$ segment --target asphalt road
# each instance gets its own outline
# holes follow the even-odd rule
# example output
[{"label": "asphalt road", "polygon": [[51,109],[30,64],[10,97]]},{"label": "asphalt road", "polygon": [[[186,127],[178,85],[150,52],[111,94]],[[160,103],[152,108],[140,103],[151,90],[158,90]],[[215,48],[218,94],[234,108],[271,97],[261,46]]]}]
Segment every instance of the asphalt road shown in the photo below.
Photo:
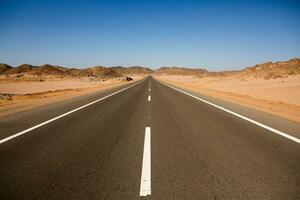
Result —
[{"label": "asphalt road", "polygon": [[[300,199],[300,144],[296,142],[207,104],[164,85],[150,77],[135,85],[83,108],[75,111],[0,144],[0,199],[273,199]],[[0,119],[0,140],[1,140],[74,109],[120,90],[124,87],[114,89],[89,95],[10,116]],[[147,190],[145,194],[143,188]]]}]

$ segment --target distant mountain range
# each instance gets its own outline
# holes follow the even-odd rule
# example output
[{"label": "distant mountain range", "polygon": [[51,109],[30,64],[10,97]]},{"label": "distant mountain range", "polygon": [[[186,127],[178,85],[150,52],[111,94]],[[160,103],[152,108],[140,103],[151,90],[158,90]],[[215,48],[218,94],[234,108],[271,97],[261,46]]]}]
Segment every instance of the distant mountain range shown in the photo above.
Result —
[{"label": "distant mountain range", "polygon": [[191,75],[201,77],[224,77],[233,76],[241,78],[248,77],[262,78],[266,79],[275,78],[282,78],[293,75],[300,75],[300,58],[295,58],[287,61],[279,62],[270,62],[254,65],[256,66],[247,67],[241,70],[231,71],[212,72],[205,69],[191,69],[179,67],[163,67],[158,69],[154,71],[155,74],[162,75]]},{"label": "distant mountain range", "polygon": [[0,64],[0,75],[13,75],[18,74],[37,75],[41,76],[46,75],[64,76],[75,77],[85,77],[85,76],[101,78],[108,78],[121,77],[122,75],[139,74],[149,74],[154,72],[150,69],[138,66],[127,67],[116,66],[118,67],[110,67],[96,66],[82,69],[78,68],[70,68],[58,66],[53,66],[48,64],[40,66],[35,66],[28,64],[23,64],[17,67],[13,67],[6,64]]},{"label": "distant mountain range", "polygon": [[89,76],[87,77],[107,78],[120,77],[124,75],[139,74],[173,75],[189,75],[201,77],[212,76],[218,76],[222,77],[231,76],[247,77],[252,76],[258,78],[263,78],[267,79],[272,78],[280,78],[285,77],[291,75],[300,75],[300,58],[295,58],[287,61],[279,62],[269,62],[245,68],[246,69],[235,71],[211,72],[205,69],[197,68],[194,69],[181,67],[162,67],[156,70],[152,70],[148,68],[140,66],[122,67],[124,66],[108,67],[98,66],[90,67],[82,69],[78,68],[70,68],[58,66],[54,66],[47,64],[40,66],[35,66],[28,64],[23,64],[17,67],[13,67],[6,64],[0,64],[0,75],[18,75],[24,74],[41,76],[45,75],[49,75],[75,77],[82,77]]}]

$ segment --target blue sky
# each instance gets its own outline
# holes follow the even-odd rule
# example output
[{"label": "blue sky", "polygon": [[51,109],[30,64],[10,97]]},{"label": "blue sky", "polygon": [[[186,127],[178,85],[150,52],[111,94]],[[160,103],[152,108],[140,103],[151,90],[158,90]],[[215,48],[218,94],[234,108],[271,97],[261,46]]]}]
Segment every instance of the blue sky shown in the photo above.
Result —
[{"label": "blue sky", "polygon": [[23,0],[0,0],[0,62],[15,66],[24,63],[29,63],[38,65],[47,63],[56,65],[84,67],[95,65],[113,66],[118,65],[128,66],[133,65],[141,65],[153,68],[164,66],[204,67],[211,70],[224,70],[237,69],[263,62],[285,60],[295,57],[300,57],[300,1],[294,0],[250,1],[198,1],[184,0],[180,1],[156,0],[122,0],[91,1]]}]

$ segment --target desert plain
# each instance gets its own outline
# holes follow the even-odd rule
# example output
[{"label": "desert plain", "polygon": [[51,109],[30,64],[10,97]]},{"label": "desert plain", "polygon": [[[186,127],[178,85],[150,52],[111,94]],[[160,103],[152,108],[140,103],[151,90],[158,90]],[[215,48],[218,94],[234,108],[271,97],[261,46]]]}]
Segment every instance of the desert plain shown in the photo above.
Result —
[{"label": "desert plain", "polygon": [[150,75],[160,81],[209,96],[239,104],[275,115],[286,118],[293,121],[300,122],[300,60],[296,58],[287,61],[275,62],[271,62],[260,64],[235,71],[210,72],[202,68],[191,69],[182,67],[164,67],[154,70],[148,68],[136,66],[126,68],[120,66],[108,68],[104,67],[94,67],[83,69],[66,68],[48,65],[40,66],[34,66],[25,64],[15,68],[4,64],[1,65],[0,76],[0,116],[8,115],[13,113],[31,109],[59,101],[94,92],[122,85],[127,84],[131,81],[138,81]]},{"label": "desert plain", "polygon": [[186,72],[180,68],[175,69],[171,74],[166,73],[168,68],[163,69],[161,73],[157,73],[156,77],[157,79],[175,86],[186,89],[206,95],[219,98],[228,101],[246,106],[258,110],[286,118],[293,121],[300,122],[300,59],[292,59],[284,62],[271,62],[260,64],[237,71],[209,72],[205,70],[199,71]]},{"label": "desert plain", "polygon": [[[124,72],[125,69],[118,67],[114,70],[107,69],[103,67],[95,67],[84,70],[70,69],[48,65],[42,66],[34,66],[25,64],[14,68],[7,65],[2,64],[0,70],[0,117],[15,113],[29,110],[46,105],[95,92],[112,88],[140,80],[146,76],[142,74],[125,74],[129,71]],[[135,71],[137,67],[134,67],[130,70]],[[72,70],[72,72],[66,72],[66,70]]]}]

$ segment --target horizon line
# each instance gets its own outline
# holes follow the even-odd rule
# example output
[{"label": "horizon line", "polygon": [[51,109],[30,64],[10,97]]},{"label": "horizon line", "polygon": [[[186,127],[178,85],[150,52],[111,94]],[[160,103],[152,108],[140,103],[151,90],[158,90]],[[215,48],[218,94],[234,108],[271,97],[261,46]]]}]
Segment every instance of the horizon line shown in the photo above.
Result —
[{"label": "horizon line", "polygon": [[300,55],[299,57],[294,57],[287,59],[283,60],[279,60],[273,61],[275,60],[270,61],[270,60],[254,64],[255,65],[250,65],[237,68],[239,69],[235,69],[225,70],[227,69],[221,70],[209,70],[209,67],[197,67],[193,66],[173,65],[163,65],[154,67],[150,67],[145,65],[105,65],[98,64],[94,65],[61,65],[45,63],[43,64],[38,64],[24,63],[17,65],[11,65],[7,63],[3,62],[0,62],[0,64],[4,64],[13,67],[18,67],[22,65],[28,65],[40,67],[46,65],[61,67],[68,68],[73,68],[82,69],[96,67],[103,67],[107,68],[120,67],[128,68],[133,67],[138,67],[147,68],[152,70],[156,70],[164,67],[175,68],[196,69],[202,69],[213,72],[231,71],[235,71],[244,69],[248,67],[253,67],[256,65],[264,64],[269,63],[285,62],[296,59],[300,59]]}]

